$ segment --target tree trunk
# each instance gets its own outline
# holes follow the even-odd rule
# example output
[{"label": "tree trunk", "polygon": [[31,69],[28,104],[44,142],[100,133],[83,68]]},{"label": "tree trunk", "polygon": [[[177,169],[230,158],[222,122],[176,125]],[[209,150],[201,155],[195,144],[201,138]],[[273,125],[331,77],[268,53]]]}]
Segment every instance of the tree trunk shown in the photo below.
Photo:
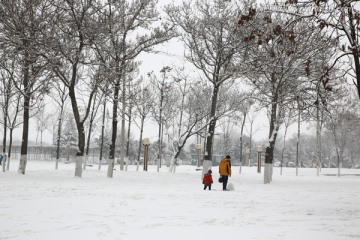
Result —
[{"label": "tree trunk", "polygon": [[159,172],[159,170],[161,167],[161,163],[163,155],[163,132],[164,124],[160,124],[160,130],[159,147],[159,154],[157,164],[157,172]]},{"label": "tree trunk", "polygon": [[101,163],[103,156],[102,158],[103,154],[104,138],[105,124],[106,108],[106,95],[105,97],[103,107],[102,125],[101,132],[101,142],[100,147],[99,164],[99,168],[97,169],[101,170]]},{"label": "tree trunk", "polygon": [[75,177],[82,177],[82,164],[84,155],[85,145],[85,130],[83,122],[79,122],[81,123],[78,123],[78,150],[76,154],[76,164],[75,173]]},{"label": "tree trunk", "polygon": [[284,160],[284,156],[286,141],[287,129],[288,131],[288,125],[285,126],[285,131],[283,139],[283,145],[281,153],[281,157],[280,170],[280,175],[282,175],[283,165]]},{"label": "tree trunk", "polygon": [[17,118],[19,113],[20,101],[20,96],[18,96],[17,99],[16,109],[14,119],[13,117],[12,121],[10,125],[9,132],[9,139],[8,156],[7,167],[7,171],[9,171],[11,156],[12,147],[13,139],[13,135],[14,127],[16,124]]},{"label": "tree trunk", "polygon": [[213,143],[214,133],[215,135],[216,120],[215,116],[218,96],[219,86],[215,85],[213,91],[211,103],[210,120],[209,128],[206,140],[206,147],[205,158],[203,164],[203,168],[202,175],[203,175],[211,168],[212,164],[212,158],[213,152],[212,154]]},{"label": "tree trunk", "polygon": [[22,174],[25,174],[27,161],[27,155],[28,141],[29,121],[29,115],[30,101],[30,97],[27,93],[24,97],[24,104],[23,127],[22,138],[21,151],[21,155],[18,172]]},{"label": "tree trunk", "polygon": [[337,156],[338,170],[338,177],[342,176],[340,174],[340,167],[341,169],[340,162],[340,155],[338,149],[338,147],[336,147],[337,151]]},{"label": "tree trunk", "polygon": [[169,171],[172,173],[175,173],[176,169],[178,155],[180,154],[181,149],[178,149],[178,150],[171,160],[170,167]]},{"label": "tree trunk", "polygon": [[[120,84],[122,76],[122,72],[124,67],[124,62],[121,62],[121,66],[119,65],[120,63],[118,59],[116,59],[117,64],[116,71],[117,75],[114,92],[113,106],[112,121],[112,134],[111,141],[109,158],[108,162],[108,166],[107,177],[111,178],[113,177],[114,161],[115,157],[117,130],[118,116],[119,91],[120,93]],[[124,103],[123,106],[125,106]]]},{"label": "tree trunk", "polygon": [[137,167],[137,172],[138,170],[140,161],[140,157],[142,146],[142,142],[143,130],[144,126],[145,116],[142,116],[141,119],[140,135],[139,142],[138,154]]},{"label": "tree trunk", "polygon": [[112,178],[113,176],[114,161],[115,155],[116,144],[117,124],[118,123],[117,118],[117,114],[118,102],[120,83],[120,79],[118,78],[116,83],[115,86],[113,103],[113,107],[112,124],[112,135],[111,140],[109,157],[108,162],[108,166],[107,177]]},{"label": "tree trunk", "polygon": [[121,153],[120,162],[120,170],[124,170],[125,154],[125,146],[126,142],[125,135],[125,120],[126,114],[125,116],[126,104],[126,82],[124,77],[122,87],[123,87],[122,92],[122,102],[121,125],[121,142],[120,149]]},{"label": "tree trunk", "polygon": [[69,96],[71,100],[71,102],[72,108],[76,123],[78,135],[78,148],[76,154],[76,156],[75,177],[82,177],[82,163],[84,154],[85,146],[85,138],[84,119],[80,119],[80,115],[79,110],[77,104],[75,93],[74,86],[73,86],[69,88]]},{"label": "tree trunk", "polygon": [[319,172],[321,168],[321,135],[320,118],[320,106],[318,102],[317,104],[316,121],[317,121],[316,126],[316,160],[317,176],[319,176]]},{"label": "tree trunk", "polygon": [[162,145],[162,112],[163,108],[164,94],[164,90],[165,89],[161,88],[160,93],[160,101],[159,118],[158,136],[158,151],[157,168],[158,173],[159,171],[160,163],[161,163]]},{"label": "tree trunk", "polygon": [[172,173],[175,173],[176,171],[176,164],[177,160],[174,156],[171,160],[170,165],[169,171]]},{"label": "tree trunk", "polygon": [[129,156],[130,140],[131,125],[131,121],[132,115],[131,117],[132,112],[132,108],[130,105],[129,110],[129,115],[128,119],[129,118],[127,133],[127,137],[126,152],[126,164],[125,168],[126,172],[128,170],[129,160]]},{"label": "tree trunk", "polygon": [[29,127],[30,107],[30,102],[31,96],[30,92],[31,90],[29,85],[30,77],[30,68],[29,70],[30,65],[29,58],[30,58],[29,53],[25,50],[24,59],[25,62],[24,69],[23,85],[24,89],[24,100],[23,121],[22,141],[21,148],[21,154],[18,172],[25,175],[27,160],[28,136]]},{"label": "tree trunk", "polygon": [[10,164],[11,154],[12,149],[13,135],[13,128],[10,128],[9,137],[8,155],[7,162],[7,166],[6,170],[9,171]]},{"label": "tree trunk", "polygon": [[[3,142],[2,147],[3,163],[2,162],[3,168],[3,172],[5,172],[6,147],[7,139],[7,130],[8,126],[7,124],[9,104],[11,96],[11,81],[10,79],[7,83],[4,78],[3,84],[4,82],[4,94],[5,96],[3,110],[4,115],[3,118],[4,123],[3,124]],[[8,159],[7,165],[8,164],[9,160]]]},{"label": "tree trunk", "polygon": [[95,94],[92,109],[90,118],[90,122],[89,126],[87,139],[86,144],[86,154],[83,166],[83,170],[86,170],[86,167],[89,154],[89,150],[91,135],[93,124],[94,119],[94,115],[95,115],[97,111],[95,109],[96,105],[95,107],[96,97],[96,92]]},{"label": "tree trunk", "polygon": [[252,154],[252,144],[253,128],[253,121],[251,121],[250,128],[249,144],[249,159],[248,157],[249,164],[248,162],[249,166],[251,166]]},{"label": "tree trunk", "polygon": [[[4,160],[2,163],[2,168],[4,173],[5,172],[5,168],[6,162],[5,163],[6,150],[7,132],[7,124],[8,106],[8,101],[6,100],[4,108],[4,118],[3,116],[4,121],[3,128],[4,126],[3,133],[3,140],[2,149],[2,153]],[[8,98],[7,96],[6,98]]]},{"label": "tree trunk", "polygon": [[243,160],[243,131],[245,123],[247,113],[245,111],[243,121],[241,126],[240,139],[240,154],[239,173],[241,173],[242,166]]},{"label": "tree trunk", "polygon": [[[297,107],[299,107],[298,112],[299,110],[298,115],[298,124],[297,135],[296,152],[296,176],[298,176],[299,160],[299,151],[300,135],[300,128],[301,124],[300,126],[301,114],[300,116],[301,111],[299,106]],[[299,101],[298,104],[299,105]]]},{"label": "tree trunk", "polygon": [[58,125],[57,142],[56,159],[56,163],[55,168],[57,171],[58,167],[58,164],[60,156],[60,142],[61,136],[62,120],[64,108],[63,103],[60,108],[60,115]]},{"label": "tree trunk", "polygon": [[356,81],[356,85],[358,93],[358,97],[360,98],[360,67],[359,54],[357,48],[358,48],[357,44],[358,44],[357,38],[358,39],[356,26],[353,22],[357,21],[357,16],[353,14],[353,8],[350,3],[346,6],[346,8],[348,12],[348,19],[350,31],[350,35],[347,35],[348,38],[350,43],[353,50],[353,55],[355,67]]},{"label": "tree trunk", "polygon": [[360,99],[360,86],[359,88],[360,80],[360,63],[358,55],[353,55],[354,59],[355,68],[357,83],[356,87],[357,85],[358,95]]},{"label": "tree trunk", "polygon": [[265,157],[264,180],[264,184],[269,183],[272,181],[272,175],[271,177],[272,172],[272,168],[274,151],[277,134],[277,132],[279,128],[279,126],[277,126],[277,97],[274,97],[271,107],[270,125],[269,134],[269,144],[266,148]]}]

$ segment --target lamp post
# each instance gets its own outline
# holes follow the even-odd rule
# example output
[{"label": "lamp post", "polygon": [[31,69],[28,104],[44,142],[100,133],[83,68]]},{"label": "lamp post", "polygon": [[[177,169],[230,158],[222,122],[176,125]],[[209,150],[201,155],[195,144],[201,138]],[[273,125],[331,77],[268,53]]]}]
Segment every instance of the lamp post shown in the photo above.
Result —
[{"label": "lamp post", "polygon": [[149,138],[145,138],[143,139],[144,151],[144,165],[143,170],[146,171],[148,170],[148,152],[150,144]]},{"label": "lamp post", "polygon": [[198,156],[197,163],[197,170],[201,169],[200,168],[200,160],[201,156],[202,144],[197,144],[197,152]]},{"label": "lamp post", "polygon": [[261,154],[263,151],[262,146],[260,145],[258,145],[257,150],[258,154],[257,165],[257,172],[260,173],[261,173]]}]

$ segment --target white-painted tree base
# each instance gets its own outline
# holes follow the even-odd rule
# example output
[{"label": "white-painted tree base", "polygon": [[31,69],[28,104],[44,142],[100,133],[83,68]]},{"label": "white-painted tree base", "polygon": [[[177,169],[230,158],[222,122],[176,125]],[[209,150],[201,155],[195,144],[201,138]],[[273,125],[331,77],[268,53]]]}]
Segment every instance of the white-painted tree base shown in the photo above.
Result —
[{"label": "white-painted tree base", "polygon": [[114,160],[114,159],[109,158],[108,162],[108,166],[107,177],[112,178],[113,176]]},{"label": "white-painted tree base", "polygon": [[22,174],[25,174],[26,167],[27,161],[27,155],[21,155],[20,160],[18,172]]},{"label": "white-painted tree base", "polygon": [[7,157],[6,153],[3,153],[2,167],[2,171],[5,172],[6,171]]},{"label": "white-painted tree base", "polygon": [[212,161],[208,160],[204,160],[203,163],[202,175],[201,177],[203,180],[204,173],[205,175],[208,171],[209,170],[211,169],[212,165]]},{"label": "white-painted tree base", "polygon": [[82,167],[83,156],[76,156],[76,160],[74,161],[76,161],[75,172],[75,177],[82,177],[82,169],[83,165]]},{"label": "white-painted tree base", "polygon": [[264,172],[264,184],[270,183],[272,179],[272,164],[270,163],[265,163]]},{"label": "white-painted tree base", "polygon": [[171,160],[170,169],[169,167],[169,172],[174,173],[175,173],[176,169],[176,160],[177,159],[173,158]]}]

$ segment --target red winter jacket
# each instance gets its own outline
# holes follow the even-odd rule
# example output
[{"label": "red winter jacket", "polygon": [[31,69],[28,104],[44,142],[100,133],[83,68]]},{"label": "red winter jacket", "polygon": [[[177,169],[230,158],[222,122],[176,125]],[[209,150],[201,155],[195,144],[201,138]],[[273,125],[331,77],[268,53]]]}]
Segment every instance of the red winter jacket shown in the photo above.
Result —
[{"label": "red winter jacket", "polygon": [[206,175],[205,173],[203,180],[203,184],[207,185],[211,185],[213,182],[212,175],[207,173]]}]

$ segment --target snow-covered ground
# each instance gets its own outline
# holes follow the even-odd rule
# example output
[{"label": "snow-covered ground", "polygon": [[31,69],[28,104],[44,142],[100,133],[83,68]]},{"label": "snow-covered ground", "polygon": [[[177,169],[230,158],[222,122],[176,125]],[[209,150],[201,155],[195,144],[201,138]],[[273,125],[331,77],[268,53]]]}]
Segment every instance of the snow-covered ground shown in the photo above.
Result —
[{"label": "snow-covered ground", "polygon": [[[99,171],[97,166],[89,167],[83,173],[83,178],[74,178],[74,164],[59,164],[59,170],[54,170],[55,162],[28,161],[26,175],[17,174],[18,161],[13,160],[9,172],[0,172],[0,239],[27,240],[91,240],[95,239],[124,240],[212,240],[253,239],[266,240],[275,239],[298,240],[331,240],[360,239],[360,175],[360,170],[343,169],[342,173],[347,175],[341,177],[324,175],[337,173],[337,169],[322,169],[321,174],[318,178],[315,169],[299,169],[299,176],[295,176],[295,168],[285,168],[281,177],[279,173],[280,168],[274,168],[273,180],[271,184],[263,184],[263,174],[258,174],[255,167],[243,167],[240,175],[238,167],[233,167],[234,174],[229,181],[235,185],[235,191],[226,192],[220,191],[221,185],[217,181],[213,185],[214,191],[203,190],[200,177],[201,173],[192,166],[178,166],[176,174],[168,173],[166,166],[162,167],[160,173],[156,172],[156,167],[150,166],[148,172],[136,171],[134,166],[130,166],[127,172],[116,170],[112,179],[106,177],[106,165]],[[213,167],[213,180],[218,178],[217,167]]]}]

